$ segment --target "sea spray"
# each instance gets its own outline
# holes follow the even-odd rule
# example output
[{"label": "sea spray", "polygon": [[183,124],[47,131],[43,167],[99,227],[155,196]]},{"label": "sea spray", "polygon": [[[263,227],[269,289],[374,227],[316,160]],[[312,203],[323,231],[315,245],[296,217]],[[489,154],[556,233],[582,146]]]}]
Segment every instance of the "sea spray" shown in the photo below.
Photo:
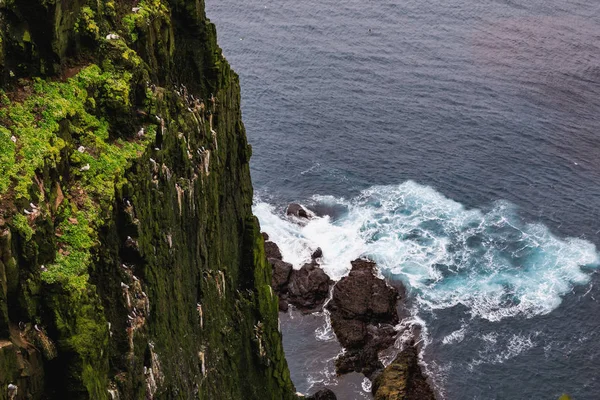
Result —
[{"label": "sea spray", "polygon": [[277,241],[284,258],[298,268],[310,260],[311,251],[321,246],[323,252],[322,268],[335,281],[349,273],[350,261],[364,255],[376,261],[381,273],[389,278],[402,280],[413,294],[421,308],[430,310],[450,308],[460,304],[467,307],[470,316],[495,321],[519,315],[527,317],[548,313],[560,305],[562,296],[571,291],[574,286],[588,283],[592,268],[598,267],[599,259],[594,244],[581,239],[556,237],[544,224],[525,222],[518,214],[517,207],[505,201],[494,202],[488,210],[467,209],[461,204],[445,197],[432,188],[409,181],[399,185],[372,187],[351,200],[315,195],[311,202],[314,208],[333,208],[346,211],[337,215],[322,215],[301,226],[282,216],[269,204],[257,202],[253,208],[264,230]]}]

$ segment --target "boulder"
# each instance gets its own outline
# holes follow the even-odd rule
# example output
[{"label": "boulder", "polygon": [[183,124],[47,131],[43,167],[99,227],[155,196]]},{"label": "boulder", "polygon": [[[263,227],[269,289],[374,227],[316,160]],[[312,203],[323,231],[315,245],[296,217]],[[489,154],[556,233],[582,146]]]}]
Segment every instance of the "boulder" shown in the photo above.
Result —
[{"label": "boulder", "polygon": [[425,377],[418,362],[418,351],[412,343],[399,353],[395,360],[376,378],[374,378],[372,391],[375,400],[435,400],[435,396],[433,390],[427,382]]},{"label": "boulder", "polygon": [[394,343],[396,332],[393,327],[398,323],[397,304],[400,296],[397,289],[388,286],[384,280],[379,278],[375,274],[376,263],[366,260],[360,259],[352,262],[352,268],[348,276],[344,277],[334,286],[332,300],[328,303],[327,308],[330,312],[332,327],[340,343],[347,351],[337,359],[336,366],[339,374],[353,371],[362,372],[369,377],[383,367],[377,356],[378,352],[390,346]]},{"label": "boulder", "polygon": [[319,267],[317,263],[313,262],[305,265],[300,269],[292,271],[288,286],[288,301],[302,311],[306,313],[313,312],[322,307],[329,294],[329,287],[332,282],[325,272]]},{"label": "boulder", "polygon": [[297,217],[297,218],[308,219],[309,215],[307,211],[302,205],[295,203],[291,203],[287,208],[286,213],[287,215],[291,215]]}]

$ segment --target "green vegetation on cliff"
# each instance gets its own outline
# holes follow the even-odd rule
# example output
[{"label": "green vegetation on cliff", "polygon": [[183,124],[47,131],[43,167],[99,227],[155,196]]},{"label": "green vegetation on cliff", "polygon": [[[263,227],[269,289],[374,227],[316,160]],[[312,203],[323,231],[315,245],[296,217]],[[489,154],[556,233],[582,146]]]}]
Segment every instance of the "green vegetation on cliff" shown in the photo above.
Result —
[{"label": "green vegetation on cliff", "polygon": [[0,256],[0,400],[7,398],[7,384],[19,385],[19,398],[128,399],[165,398],[238,399],[295,399],[278,331],[277,300],[269,287],[270,273],[257,220],[251,214],[252,190],[248,163],[251,152],[241,120],[239,82],[217,47],[215,27],[205,18],[203,1],[184,0],[96,1],[77,0],[0,2]]}]

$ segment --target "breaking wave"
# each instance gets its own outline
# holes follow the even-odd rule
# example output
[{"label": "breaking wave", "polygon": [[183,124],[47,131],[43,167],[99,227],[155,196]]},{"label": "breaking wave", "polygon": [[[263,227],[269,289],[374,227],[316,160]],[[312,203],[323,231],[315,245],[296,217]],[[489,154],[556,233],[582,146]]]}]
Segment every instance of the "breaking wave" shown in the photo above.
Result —
[{"label": "breaking wave", "polygon": [[[350,261],[364,255],[376,261],[382,274],[392,279],[400,279],[415,296],[420,307],[427,309],[444,309],[463,304],[472,316],[494,321],[518,315],[528,317],[548,313],[560,305],[563,296],[576,286],[588,283],[593,268],[599,265],[599,256],[593,243],[581,239],[556,237],[544,224],[525,222],[518,214],[516,206],[504,201],[495,202],[488,210],[466,209],[462,204],[447,198],[430,187],[408,181],[399,185],[372,187],[351,200],[325,196],[314,196],[307,206],[319,216],[301,225],[270,204],[258,201],[253,208],[263,228],[278,244],[286,261],[298,268],[310,260],[311,252],[319,246],[323,251],[323,269],[334,279],[339,279],[349,272]],[[457,331],[446,342],[460,341],[464,332]]]}]

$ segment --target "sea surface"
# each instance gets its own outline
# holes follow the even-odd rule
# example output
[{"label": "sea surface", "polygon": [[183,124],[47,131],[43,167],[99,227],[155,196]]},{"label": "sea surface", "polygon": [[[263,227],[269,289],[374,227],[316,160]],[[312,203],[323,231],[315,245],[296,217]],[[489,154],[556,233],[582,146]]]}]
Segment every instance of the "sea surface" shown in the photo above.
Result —
[{"label": "sea surface", "polygon": [[[255,193],[255,210],[265,231],[279,244],[285,258],[299,268],[317,245],[324,250],[323,268],[337,280],[347,272],[352,259],[365,255],[377,261],[383,277],[402,281],[407,288],[409,315],[402,327],[420,331],[422,362],[440,399],[555,399],[565,391],[575,399],[600,399],[600,69],[600,2],[589,0],[372,0],[320,1],[206,0],[207,14],[217,24],[220,45],[241,80],[243,117],[254,152],[251,164]],[[340,350],[323,315],[302,316],[298,312],[281,316],[286,354],[297,390],[309,393],[326,384],[342,399],[368,399],[368,384],[358,373],[341,379],[333,374],[333,360]],[[321,215],[302,228],[283,216],[286,204],[293,201],[307,205]]]}]

